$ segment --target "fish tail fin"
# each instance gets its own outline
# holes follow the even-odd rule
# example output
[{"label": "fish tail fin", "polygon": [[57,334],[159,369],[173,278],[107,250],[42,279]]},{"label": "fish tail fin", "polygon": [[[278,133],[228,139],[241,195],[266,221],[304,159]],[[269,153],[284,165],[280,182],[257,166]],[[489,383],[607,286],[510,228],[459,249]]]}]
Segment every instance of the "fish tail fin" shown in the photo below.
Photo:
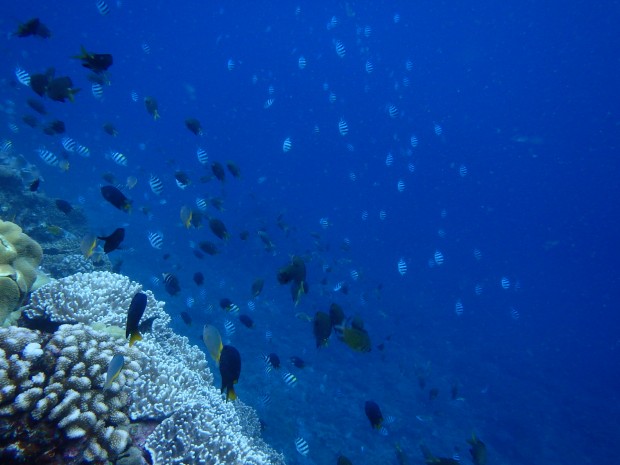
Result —
[{"label": "fish tail fin", "polygon": [[141,334],[137,331],[132,333],[131,334],[129,344],[130,348],[136,341],[139,341],[143,339]]},{"label": "fish tail fin", "polygon": [[229,401],[233,401],[237,399],[237,396],[233,386],[227,389],[227,395],[226,400]]}]

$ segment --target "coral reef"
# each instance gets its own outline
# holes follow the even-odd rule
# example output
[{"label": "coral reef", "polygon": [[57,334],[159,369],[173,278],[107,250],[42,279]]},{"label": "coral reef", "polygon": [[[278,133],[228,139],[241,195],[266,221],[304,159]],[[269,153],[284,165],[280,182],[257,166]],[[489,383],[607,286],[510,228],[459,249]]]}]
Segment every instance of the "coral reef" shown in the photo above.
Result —
[{"label": "coral reef", "polygon": [[[138,351],[123,344],[123,339],[95,330],[86,325],[62,325],[51,337],[36,331],[18,327],[0,328],[0,420],[10,419],[19,427],[0,433],[0,460],[26,460],[50,447],[54,453],[66,458],[82,458],[89,462],[97,462],[118,457],[130,444],[128,409],[131,398],[130,387],[139,375],[142,367],[135,361],[142,357]],[[125,367],[109,389],[102,390],[109,361],[116,352],[125,356]],[[58,440],[58,430],[62,432],[65,440]]]},{"label": "coral reef", "polygon": [[[38,174],[34,166],[22,160],[15,167],[3,166],[0,158],[0,203],[3,207],[0,213],[4,218],[8,218],[20,225],[23,231],[42,246],[44,254],[41,266],[52,278],[61,278],[78,272],[109,271],[113,268],[106,254],[98,254],[98,260],[87,260],[82,257],[80,250],[80,240],[88,231],[86,216],[80,208],[76,206],[68,215],[62,212],[55,206],[55,200],[39,192],[30,192],[27,186]],[[13,161],[20,156],[11,156],[6,158]]]},{"label": "coral reef", "polygon": [[38,243],[22,232],[21,228],[16,224],[0,220],[0,325],[4,323],[10,313],[19,308],[22,302],[33,287],[37,278],[37,268],[42,258],[42,250]]},{"label": "coral reef", "polygon": [[[91,273],[80,273],[48,283],[31,294],[30,302],[23,310],[22,315],[31,320],[43,320],[56,323],[74,323],[79,322],[92,325],[97,323],[124,328],[126,322],[127,310],[134,295],[138,292],[143,291],[142,286],[123,275],[115,274],[108,272],[95,272]],[[166,326],[170,321],[170,316],[164,311],[164,302],[158,302],[151,291],[144,291],[147,296],[147,305],[142,319],[157,317],[156,324]]]},{"label": "coral reef", "polygon": [[[114,461],[119,464],[139,464],[143,460],[139,452],[149,455],[153,464],[162,465],[186,463],[233,464],[283,464],[285,460],[262,441],[258,420],[252,409],[239,402],[226,402],[213,382],[204,353],[169,328],[170,318],[150,291],[146,291],[147,305],[143,319],[155,318],[149,331],[143,332],[143,339],[129,348],[124,336],[124,327],[131,298],[143,287],[124,276],[105,272],[78,274],[50,282],[31,294],[31,303],[23,309],[24,322],[39,327],[41,322],[53,322],[53,334],[22,328],[9,328],[0,334],[0,419],[21,422],[22,427],[5,431],[0,426],[0,450],[25,460],[34,459],[28,448],[48,440],[65,463],[72,463],[79,453],[92,462]],[[125,367],[109,391],[102,391],[107,365],[115,352],[125,355]],[[25,434],[42,439],[24,443]],[[53,433],[57,427],[63,434]]]}]

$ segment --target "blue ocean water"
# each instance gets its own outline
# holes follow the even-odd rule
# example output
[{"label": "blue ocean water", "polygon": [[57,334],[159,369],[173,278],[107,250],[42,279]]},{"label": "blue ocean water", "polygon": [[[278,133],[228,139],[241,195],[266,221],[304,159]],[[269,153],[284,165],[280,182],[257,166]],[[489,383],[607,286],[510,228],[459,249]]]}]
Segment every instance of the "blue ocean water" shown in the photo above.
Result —
[{"label": "blue ocean water", "polygon": [[[425,443],[437,456],[459,456],[462,463],[471,463],[466,441],[474,433],[487,444],[490,464],[611,463],[617,454],[619,366],[618,263],[618,66],[617,3],[597,7],[582,1],[508,4],[429,2],[346,2],[109,2],[110,13],[103,17],[91,0],[61,7],[48,1],[6,4],[0,24],[2,35],[0,136],[42,170],[42,192],[82,206],[95,233],[105,235],[122,226],[128,230],[123,248],[110,256],[122,262],[121,272],[151,288],[167,305],[177,331],[202,347],[201,329],[208,321],[223,330],[226,319],[234,322],[237,330],[228,340],[242,353],[243,365],[237,391],[241,400],[257,408],[264,425],[265,440],[286,454],[288,463],[335,463],[339,453],[357,463],[397,463],[396,443],[413,463],[423,463],[418,444]],[[61,155],[61,136],[49,136],[22,123],[33,91],[15,81],[17,65],[33,75],[54,66],[57,75],[69,75],[80,90],[71,104],[43,100],[48,112],[41,120],[63,119],[69,136],[90,149],[89,159],[70,154],[68,172],[44,164],[35,151],[42,146]],[[316,349],[311,324],[295,314],[326,311],[336,301],[348,316],[360,315],[374,344],[371,353],[356,353],[332,335],[328,348]],[[224,244],[206,227],[185,229],[178,214],[183,205],[195,208],[196,198],[223,197],[224,212],[209,207],[207,213],[224,221],[232,236]],[[288,288],[278,285],[275,274],[295,254],[307,262],[309,291],[295,307]],[[82,45],[89,51],[114,55],[101,99],[93,97],[87,71],[75,58]],[[131,215],[114,209],[99,193],[103,173],[111,173],[120,184],[135,175],[138,185],[123,192],[134,201]],[[196,159],[197,147],[205,148],[211,161],[235,161],[242,173],[241,179],[200,181],[211,172]],[[19,23],[38,16],[53,32],[50,39],[10,37]],[[376,400],[386,418],[386,437],[371,428],[363,412],[366,400]],[[236,302],[256,323],[250,330],[218,307],[224,296]],[[171,271],[180,278],[182,293],[173,298],[151,280]],[[218,243],[220,254],[198,259],[192,251],[203,239]],[[285,366],[266,376],[261,354],[277,352]],[[155,121],[144,108],[144,96],[157,98],[161,118]],[[160,231],[165,238],[162,250],[153,249],[146,238],[149,231]],[[205,134],[197,137],[184,127],[185,118],[198,118]],[[250,285],[258,276],[266,279],[263,294],[252,300]],[[157,197],[148,186],[151,173],[163,180],[165,190]],[[173,175],[180,169],[193,181],[186,189],[177,188]],[[296,453],[294,441],[302,436],[311,447],[307,458]],[[129,159],[126,168],[105,157],[111,151],[120,151]],[[276,247],[266,252],[256,232],[264,228]],[[300,371],[286,361],[293,355],[302,357],[309,365]],[[281,379],[282,372],[293,372],[299,381],[290,388]],[[197,287],[191,278],[198,270],[206,275],[205,286]],[[119,130],[116,138],[103,132],[102,124],[110,122]],[[402,257],[408,269],[402,276],[396,265]],[[182,310],[192,317],[191,327],[181,321]],[[339,133],[339,121],[346,121],[348,133]],[[290,138],[292,149],[283,153],[284,139]],[[243,229],[251,232],[247,242],[238,237]],[[277,226],[280,214],[289,231]],[[343,282],[349,293],[333,290]]]}]

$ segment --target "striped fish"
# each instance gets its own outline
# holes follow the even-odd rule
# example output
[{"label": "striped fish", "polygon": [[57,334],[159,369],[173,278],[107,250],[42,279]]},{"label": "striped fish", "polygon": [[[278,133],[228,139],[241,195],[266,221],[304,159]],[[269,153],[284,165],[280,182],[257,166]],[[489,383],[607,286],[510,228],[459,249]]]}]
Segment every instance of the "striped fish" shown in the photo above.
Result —
[{"label": "striped fish", "polygon": [[151,246],[156,249],[161,249],[163,245],[163,234],[159,232],[149,232],[147,237]]},{"label": "striped fish", "polygon": [[108,4],[103,0],[97,0],[96,3],[96,7],[98,11],[102,16],[107,16],[110,12],[110,8]]},{"label": "striped fish", "polygon": [[161,180],[156,175],[152,174],[150,175],[149,184],[151,189],[156,195],[160,195],[162,193],[163,189],[163,184]]},{"label": "striped fish", "polygon": [[30,85],[31,78],[28,72],[23,69],[19,67],[15,67],[15,75],[17,79],[22,85],[27,86],[29,87]]},{"label": "striped fish", "polygon": [[297,381],[297,378],[291,373],[284,373],[282,377],[284,381],[288,386],[292,386],[296,385]]},{"label": "striped fish", "polygon": [[309,451],[309,447],[305,439],[301,437],[298,437],[295,441],[295,443],[296,449],[300,455],[304,456],[304,457],[308,455]]}]

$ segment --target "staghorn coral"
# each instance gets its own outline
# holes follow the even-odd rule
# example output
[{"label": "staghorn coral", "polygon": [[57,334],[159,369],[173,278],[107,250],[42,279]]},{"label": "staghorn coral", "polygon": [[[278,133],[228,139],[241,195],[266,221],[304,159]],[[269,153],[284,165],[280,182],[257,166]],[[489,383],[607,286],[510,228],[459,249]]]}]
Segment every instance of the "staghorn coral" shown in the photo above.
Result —
[{"label": "staghorn coral", "polygon": [[18,309],[24,299],[31,290],[37,278],[37,268],[42,258],[42,250],[38,243],[22,232],[21,228],[16,224],[0,220],[0,324],[1,326],[12,312]]},{"label": "staghorn coral", "polygon": [[[141,352],[124,345],[122,339],[95,330],[86,325],[63,325],[51,336],[20,327],[0,328],[0,419],[11,418],[18,427],[0,436],[0,446],[11,445],[0,455],[0,459],[26,460],[53,444],[60,454],[66,454],[71,450],[90,462],[99,462],[117,457],[129,446],[130,438],[127,428],[129,422],[128,409],[131,398],[131,388],[142,368],[136,361],[142,358]],[[116,352],[125,356],[125,367],[109,389],[102,390],[109,361]],[[58,427],[62,432],[62,439],[55,431]],[[31,438],[40,438],[39,442]]]},{"label": "staghorn coral", "polygon": [[[124,328],[128,309],[132,298],[137,292],[142,291],[142,286],[122,275],[105,272],[95,272],[91,273],[80,273],[48,283],[32,293],[29,304],[23,309],[23,315],[32,320],[44,320],[57,323],[68,323],[79,322],[90,324],[100,323]],[[170,317],[164,310],[164,304],[157,301],[151,291],[144,291],[147,295],[147,306],[143,318],[157,317],[156,324],[162,326],[168,325]]]}]

